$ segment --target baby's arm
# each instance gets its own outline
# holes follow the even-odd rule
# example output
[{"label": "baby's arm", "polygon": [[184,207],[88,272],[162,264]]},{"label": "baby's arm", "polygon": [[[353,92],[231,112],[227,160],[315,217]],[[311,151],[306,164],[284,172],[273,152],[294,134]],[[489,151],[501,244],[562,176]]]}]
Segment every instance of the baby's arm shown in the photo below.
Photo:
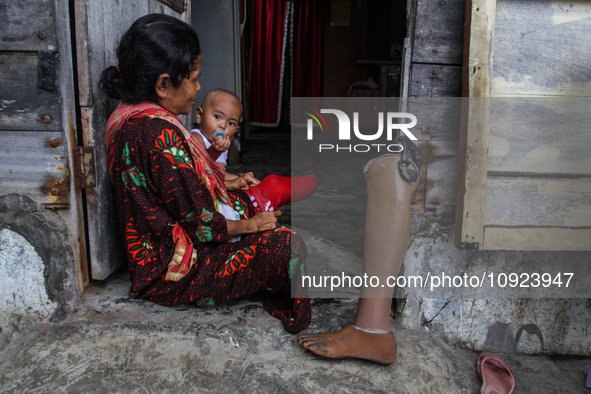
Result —
[{"label": "baby's arm", "polygon": [[[213,160],[217,160],[217,159],[223,152],[229,148],[230,144],[230,139],[227,137],[223,138],[221,137],[217,137],[212,141],[212,145],[207,149],[202,136],[198,133],[192,133],[193,138],[207,151],[209,155]],[[222,147],[227,145],[224,150]]]}]

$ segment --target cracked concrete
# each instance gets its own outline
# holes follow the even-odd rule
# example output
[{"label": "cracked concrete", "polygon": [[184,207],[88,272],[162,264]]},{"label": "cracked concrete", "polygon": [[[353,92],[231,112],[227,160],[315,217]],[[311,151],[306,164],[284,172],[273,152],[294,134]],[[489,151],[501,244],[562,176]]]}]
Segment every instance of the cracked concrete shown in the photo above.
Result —
[{"label": "cracked concrete", "polygon": [[[3,350],[0,365],[0,393],[34,393],[45,392],[68,393],[133,393],[164,392],[245,393],[281,392],[296,393],[477,393],[481,384],[474,367],[479,353],[447,343],[437,335],[426,330],[411,330],[394,325],[399,347],[398,360],[388,367],[358,360],[329,360],[318,357],[300,347],[293,336],[285,332],[280,323],[265,312],[262,306],[253,298],[218,306],[201,308],[192,306],[163,307],[147,301],[129,299],[127,295],[129,281],[125,271],[86,290],[77,312],[60,323],[40,323],[16,332],[9,346]],[[585,393],[584,382],[588,358],[553,358],[545,356],[503,355],[503,359],[514,368],[518,393]],[[309,331],[336,330],[352,322],[356,305],[356,300],[324,300],[313,300],[313,318]]]}]

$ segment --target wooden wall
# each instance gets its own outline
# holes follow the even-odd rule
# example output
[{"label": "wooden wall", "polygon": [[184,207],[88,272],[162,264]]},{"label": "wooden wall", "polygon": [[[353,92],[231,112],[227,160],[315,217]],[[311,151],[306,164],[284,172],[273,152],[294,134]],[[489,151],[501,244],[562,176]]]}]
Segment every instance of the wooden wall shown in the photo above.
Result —
[{"label": "wooden wall", "polygon": [[413,197],[412,208],[413,213],[432,213],[447,214],[455,212],[456,200],[457,164],[458,142],[460,126],[460,102],[458,98],[461,94],[462,35],[463,31],[464,0],[453,0],[439,1],[419,0],[410,4],[416,8],[409,10],[409,25],[414,27],[410,35],[412,42],[409,85],[407,94],[408,104],[406,110],[417,117],[418,123],[411,131],[419,140],[417,144],[422,156],[422,174],[418,191]]},{"label": "wooden wall", "polygon": [[67,105],[62,98],[66,86],[60,86],[60,79],[64,74],[71,75],[71,68],[67,59],[54,58],[51,74],[56,79],[51,82],[50,90],[39,87],[40,52],[51,53],[58,50],[58,33],[54,16],[54,2],[46,0],[37,2],[22,2],[0,5],[3,11],[0,15],[0,185],[3,194],[16,193],[24,194],[41,203],[55,207],[67,207],[70,202],[70,194],[67,147],[65,130],[69,130],[71,120],[62,116],[63,106]]},{"label": "wooden wall", "polygon": [[[60,245],[55,244],[50,252],[63,257],[64,251],[72,256],[66,261],[43,257],[48,270],[58,270],[61,278],[75,284],[79,293],[87,282],[87,266],[82,194],[74,185],[74,151],[79,142],[77,134],[73,60],[69,4],[67,0],[42,0],[0,1],[0,195],[16,193],[52,209],[62,221],[53,228],[62,241]],[[21,226],[20,234],[37,248],[42,248],[36,230]],[[28,214],[19,210],[20,206],[15,206],[12,215]],[[61,282],[55,286],[70,286]]]}]

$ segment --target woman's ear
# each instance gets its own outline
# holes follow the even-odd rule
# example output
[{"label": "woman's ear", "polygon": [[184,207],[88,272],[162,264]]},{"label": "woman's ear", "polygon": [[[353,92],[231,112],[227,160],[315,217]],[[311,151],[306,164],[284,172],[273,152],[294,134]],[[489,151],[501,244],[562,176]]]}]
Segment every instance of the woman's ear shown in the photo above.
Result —
[{"label": "woman's ear", "polygon": [[169,74],[165,73],[159,76],[156,82],[155,91],[157,95],[160,99],[163,99],[167,98],[168,90],[169,87],[172,86]]}]

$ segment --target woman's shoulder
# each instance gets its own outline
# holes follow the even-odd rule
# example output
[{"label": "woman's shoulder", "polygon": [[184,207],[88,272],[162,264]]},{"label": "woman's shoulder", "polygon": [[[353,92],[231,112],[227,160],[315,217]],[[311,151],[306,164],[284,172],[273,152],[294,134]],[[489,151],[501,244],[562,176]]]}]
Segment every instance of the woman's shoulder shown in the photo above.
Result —
[{"label": "woman's shoulder", "polygon": [[143,144],[152,145],[157,138],[180,140],[184,140],[182,131],[175,125],[165,120],[157,118],[142,117],[138,118],[129,119],[120,131],[122,139],[135,142],[141,145]]},{"label": "woman's shoulder", "polygon": [[163,119],[146,117],[139,117],[137,118],[129,119],[126,123],[127,129],[133,130],[137,132],[150,133],[160,133],[166,129],[171,129],[176,132],[181,130],[177,126]]}]

